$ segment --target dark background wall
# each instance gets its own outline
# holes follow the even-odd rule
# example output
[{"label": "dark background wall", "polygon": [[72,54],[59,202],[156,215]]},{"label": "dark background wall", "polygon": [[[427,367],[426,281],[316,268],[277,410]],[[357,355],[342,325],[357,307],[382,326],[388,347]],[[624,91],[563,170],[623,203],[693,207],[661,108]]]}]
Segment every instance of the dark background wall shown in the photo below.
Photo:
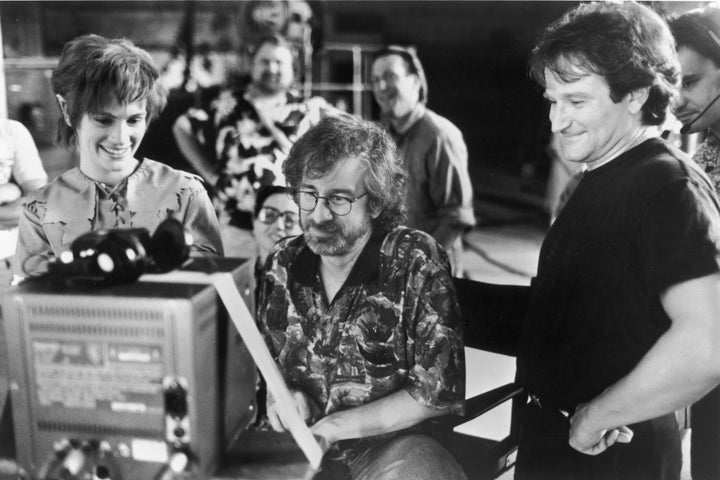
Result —
[{"label": "dark background wall", "polygon": [[[573,6],[575,2],[533,1],[330,1],[310,1],[314,10],[319,41],[315,53],[322,56],[323,44],[338,42],[415,45],[426,70],[429,84],[429,107],[458,124],[469,146],[471,175],[476,184],[484,182],[490,170],[527,178],[533,189],[542,190],[549,163],[545,150],[549,131],[546,111],[538,87],[526,76],[526,61],[535,39],[542,28]],[[193,32],[196,44],[205,43],[215,49],[232,52],[242,41],[242,2],[201,1],[190,4],[178,1],[112,2],[1,2],[0,10],[6,57],[57,56],[66,41],[80,34],[91,32],[109,36],[126,36],[155,53],[170,52],[180,45],[189,6],[193,12]],[[653,6],[665,12],[684,10],[703,2],[653,2]]]},{"label": "dark background wall", "polygon": [[[545,165],[543,147],[547,133],[543,103],[537,89],[525,72],[526,59],[537,33],[547,24],[574,4],[567,2],[442,2],[381,2],[343,2],[342,9],[335,14],[333,29],[348,35],[361,30],[378,32],[386,42],[415,45],[426,70],[429,86],[429,106],[458,125],[464,133],[470,151],[471,165],[490,164],[519,174],[524,163]],[[339,2],[331,2],[327,7],[338,6]]]}]

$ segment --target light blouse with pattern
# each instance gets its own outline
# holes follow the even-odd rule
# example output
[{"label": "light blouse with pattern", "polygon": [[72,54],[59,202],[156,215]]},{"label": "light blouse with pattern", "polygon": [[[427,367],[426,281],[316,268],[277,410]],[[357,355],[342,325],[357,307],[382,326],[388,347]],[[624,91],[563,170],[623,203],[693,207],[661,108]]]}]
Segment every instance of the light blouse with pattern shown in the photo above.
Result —
[{"label": "light blouse with pattern", "polygon": [[45,186],[28,196],[20,222],[17,249],[13,269],[16,276],[24,277],[44,271],[47,259],[69,250],[73,241],[82,234],[103,229],[128,228],[145,228],[152,234],[160,223],[169,217],[173,217],[180,221],[193,239],[191,251],[223,255],[223,251],[218,222],[213,206],[200,179],[193,175],[145,158],[134,172],[113,188],[109,188],[85,175],[76,167],[64,173]]}]

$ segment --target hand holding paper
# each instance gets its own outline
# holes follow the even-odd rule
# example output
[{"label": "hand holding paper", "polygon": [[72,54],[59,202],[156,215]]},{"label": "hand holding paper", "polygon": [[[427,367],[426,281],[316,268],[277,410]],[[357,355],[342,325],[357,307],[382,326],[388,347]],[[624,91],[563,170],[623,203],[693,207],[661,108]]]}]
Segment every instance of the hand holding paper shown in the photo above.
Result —
[{"label": "hand holding paper", "polygon": [[313,435],[305,422],[304,414],[300,415],[294,396],[287,387],[282,376],[259,331],[252,316],[248,310],[237,289],[231,275],[226,273],[213,274],[213,283],[230,316],[233,323],[242,337],[256,364],[266,381],[269,395],[274,399],[273,414],[276,422],[278,421],[290,432],[310,463],[315,469],[319,468],[324,452],[327,448],[324,441],[322,446]]}]

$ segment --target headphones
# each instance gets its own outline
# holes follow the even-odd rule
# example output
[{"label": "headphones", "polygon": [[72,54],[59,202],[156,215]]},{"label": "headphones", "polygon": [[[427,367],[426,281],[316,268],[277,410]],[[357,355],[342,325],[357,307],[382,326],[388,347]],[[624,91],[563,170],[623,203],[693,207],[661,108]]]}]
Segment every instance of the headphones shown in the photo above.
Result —
[{"label": "headphones", "polygon": [[129,283],[135,281],[144,273],[165,273],[179,267],[189,257],[189,245],[193,240],[185,233],[182,223],[173,218],[168,218],[159,225],[151,237],[147,229],[142,228],[120,229],[111,229],[88,232],[80,236],[72,242],[70,251],[64,252],[58,257],[51,260],[48,265],[48,276],[61,279],[109,284]]}]

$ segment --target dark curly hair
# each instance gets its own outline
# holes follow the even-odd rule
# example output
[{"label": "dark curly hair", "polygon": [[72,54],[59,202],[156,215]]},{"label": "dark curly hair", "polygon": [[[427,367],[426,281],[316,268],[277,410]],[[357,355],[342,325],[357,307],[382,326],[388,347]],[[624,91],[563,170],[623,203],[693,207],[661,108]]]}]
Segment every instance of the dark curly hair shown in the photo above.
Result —
[{"label": "dark curly hair", "polygon": [[253,218],[257,218],[266,200],[270,197],[277,194],[289,194],[290,190],[286,187],[281,185],[266,185],[259,188],[256,193],[255,202],[253,208]]},{"label": "dark curly hair", "polygon": [[665,121],[669,104],[677,94],[680,72],[673,37],[665,21],[655,12],[647,7],[634,2],[612,3],[596,2],[577,6],[545,29],[533,50],[528,65],[530,75],[541,85],[545,86],[545,69],[549,69],[565,82],[579,79],[577,69],[602,76],[609,85],[611,100],[618,102],[633,90],[649,87],[649,96],[642,109],[642,122],[647,125],[660,125]]},{"label": "dark curly hair", "polygon": [[360,157],[367,171],[364,181],[364,186],[367,192],[369,209],[382,212],[373,222],[373,226],[376,231],[386,232],[403,223],[406,218],[406,199],[407,175],[404,165],[399,157],[395,143],[385,130],[378,124],[357,118],[348,114],[341,114],[324,118],[296,141],[283,165],[283,171],[288,186],[292,192],[296,191],[305,177],[312,178],[321,178],[331,170],[337,162],[352,157]]},{"label": "dark curly hair", "polygon": [[109,39],[98,35],[91,34],[78,37],[65,44],[60,57],[58,66],[53,72],[51,82],[54,93],[65,98],[70,125],[66,123],[62,115],[58,122],[57,142],[66,146],[73,146],[76,135],[75,130],[84,114],[97,112],[114,100],[121,104],[147,99],[147,124],[158,116],[167,103],[167,91],[159,81],[159,71],[149,54],[126,39]]},{"label": "dark curly hair", "polygon": [[695,9],[678,16],[671,17],[668,22],[675,39],[678,48],[686,47],[713,61],[716,67],[720,67],[720,6],[712,5],[701,9]]}]

